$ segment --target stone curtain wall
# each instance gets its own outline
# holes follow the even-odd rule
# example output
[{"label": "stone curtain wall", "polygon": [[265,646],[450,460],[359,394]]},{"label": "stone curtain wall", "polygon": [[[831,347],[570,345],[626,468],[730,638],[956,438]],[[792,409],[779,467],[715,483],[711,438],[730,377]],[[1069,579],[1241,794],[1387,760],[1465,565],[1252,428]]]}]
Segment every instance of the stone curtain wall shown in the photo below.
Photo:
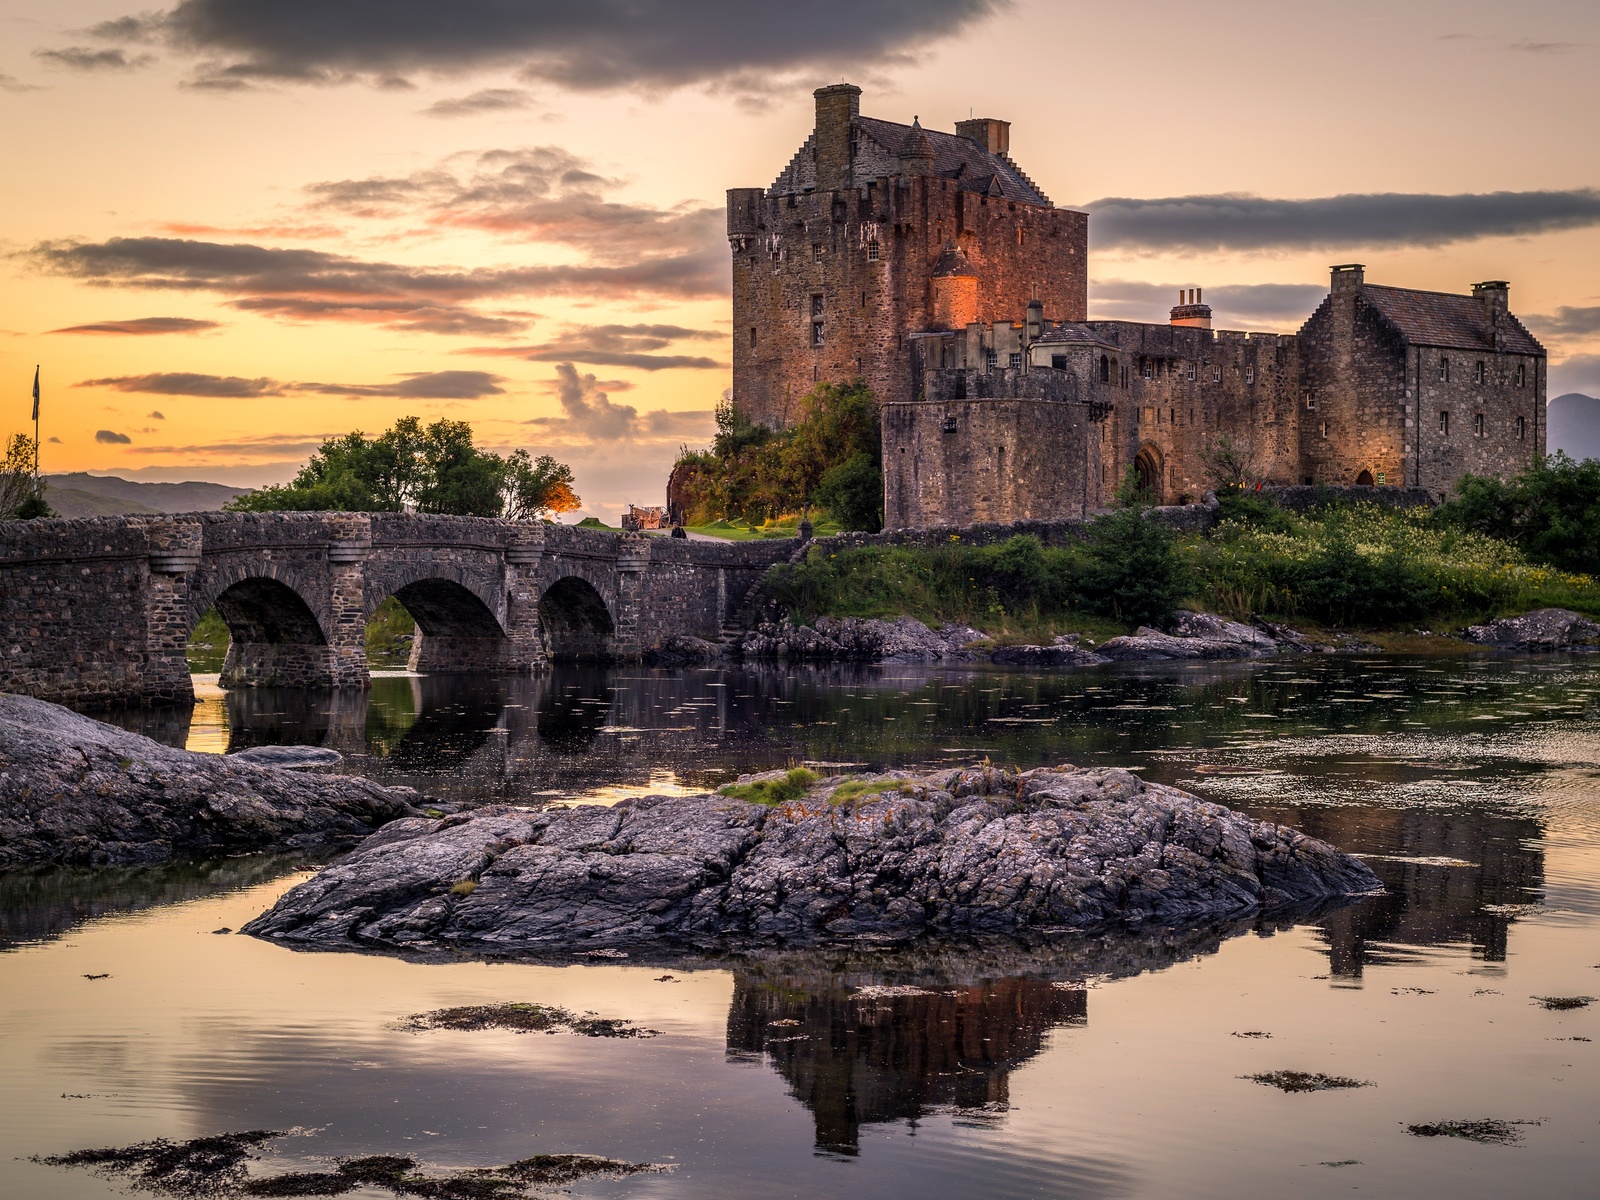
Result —
[{"label": "stone curtain wall", "polygon": [[556,614],[592,626],[591,651],[630,660],[678,633],[717,638],[723,619],[767,568],[792,553],[794,542],[705,543],[484,519],[388,514],[304,513],[264,514],[202,513],[0,523],[0,689],[81,705],[186,702],[193,696],[185,651],[189,634],[207,609],[216,604],[233,637],[222,680],[229,686],[360,686],[367,680],[364,625],[385,597],[397,595],[419,623],[412,663],[424,671],[526,671],[541,668],[564,647],[552,644],[540,614],[540,601],[569,604]]}]

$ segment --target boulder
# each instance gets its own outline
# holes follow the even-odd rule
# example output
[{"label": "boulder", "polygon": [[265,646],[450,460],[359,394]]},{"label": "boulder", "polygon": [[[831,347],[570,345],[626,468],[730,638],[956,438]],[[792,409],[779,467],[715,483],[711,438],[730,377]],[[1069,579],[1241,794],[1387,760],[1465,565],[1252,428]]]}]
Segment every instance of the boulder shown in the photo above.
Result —
[{"label": "boulder", "polygon": [[822,617],[812,627],[764,622],[745,634],[737,646],[740,657],[748,659],[875,662],[921,662],[965,659],[975,657],[964,647],[986,635],[966,626],[946,625],[935,631],[914,618],[903,616],[893,620]]},{"label": "boulder", "polygon": [[1462,635],[1466,640],[1495,648],[1531,652],[1550,652],[1600,645],[1600,625],[1576,612],[1557,608],[1545,608],[1517,617],[1496,619],[1485,625],[1468,627]]},{"label": "boulder", "polygon": [[1022,644],[1000,647],[991,654],[991,660],[997,664],[1028,667],[1054,667],[1102,665],[1112,660],[1080,647],[1081,634],[1058,635],[1049,646]]},{"label": "boulder", "polygon": [[102,865],[158,862],[177,856],[219,855],[279,848],[303,850],[354,843],[388,821],[413,813],[416,793],[408,788],[386,788],[365,779],[284,769],[227,757],[181,751],[47,702],[0,693],[0,869],[35,863]]},{"label": "boulder", "polygon": [[1210,614],[1181,610],[1174,615],[1172,634],[1149,627],[1140,627],[1134,635],[1111,638],[1096,648],[1096,653],[1110,661],[1154,661],[1196,659],[1222,659],[1252,657],[1277,652],[1278,642],[1262,630]]},{"label": "boulder", "polygon": [[343,859],[291,890],[243,931],[291,946],[445,953],[583,954],[633,946],[715,948],[1057,932],[1152,922],[1172,925],[1245,915],[1375,890],[1379,881],[1365,865],[1324,842],[1118,770],[1038,769],[1016,774],[986,765],[951,771],[834,777],[813,783],[802,797],[771,807],[718,794],[630,799],[614,805],[523,811],[501,806],[434,820],[413,817],[388,825]]},{"label": "boulder", "polygon": [[663,640],[660,644],[645,651],[643,658],[648,664],[664,666],[679,666],[712,662],[724,656],[724,648],[720,644],[686,634],[674,634]]},{"label": "boulder", "polygon": [[343,761],[343,754],[330,748],[305,746],[270,745],[246,748],[232,753],[227,757],[234,762],[244,762],[287,769],[311,769],[334,766]]}]

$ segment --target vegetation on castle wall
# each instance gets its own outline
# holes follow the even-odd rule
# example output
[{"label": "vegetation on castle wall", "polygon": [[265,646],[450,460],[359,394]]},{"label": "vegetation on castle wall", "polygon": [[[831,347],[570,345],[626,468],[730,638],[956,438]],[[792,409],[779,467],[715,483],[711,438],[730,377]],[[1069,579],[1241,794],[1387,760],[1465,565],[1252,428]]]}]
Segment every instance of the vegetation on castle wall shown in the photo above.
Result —
[{"label": "vegetation on castle wall", "polygon": [[793,426],[779,431],[750,422],[727,401],[717,409],[717,433],[709,450],[682,450],[675,466],[676,502],[686,524],[698,526],[735,518],[755,525],[811,507],[825,511],[842,529],[877,531],[883,523],[881,443],[877,398],[862,381],[844,384],[821,384],[801,401],[801,416]]}]

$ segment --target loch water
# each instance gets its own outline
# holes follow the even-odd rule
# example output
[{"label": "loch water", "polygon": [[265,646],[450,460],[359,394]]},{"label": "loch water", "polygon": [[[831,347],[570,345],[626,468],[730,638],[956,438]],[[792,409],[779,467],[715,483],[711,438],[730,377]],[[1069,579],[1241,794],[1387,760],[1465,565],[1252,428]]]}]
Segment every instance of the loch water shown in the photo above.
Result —
[{"label": "loch water", "polygon": [[[1120,931],[1042,947],[979,945],[792,953],[664,968],[596,958],[558,965],[296,952],[233,933],[316,866],[296,856],[253,856],[143,868],[0,873],[0,1195],[32,1199],[125,1195],[127,1180],[33,1162],[33,1156],[255,1128],[294,1131],[265,1145],[254,1174],[317,1170],[341,1156],[405,1154],[433,1174],[547,1154],[589,1153],[671,1169],[569,1185],[572,1195],[634,1197],[1219,1197],[1245,1194],[1487,1197],[1596,1195],[1600,1186],[1600,1004],[1550,1009],[1541,1000],[1600,996],[1600,657],[1313,657],[1042,673],[927,666],[673,670],[567,667],[536,678],[377,677],[367,692],[222,691],[202,677],[194,708],[117,712],[109,718],[168,743],[216,753],[272,742],[333,746],[351,771],[455,803],[594,802],[712,787],[743,773],[808,761],[857,770],[970,763],[1116,765],[1322,837],[1367,858],[1386,890],[1350,905],[1209,927]],[[510,1000],[562,1006],[659,1031],[638,1040],[404,1027],[408,1014]],[[1290,1094],[1246,1077],[1270,1071],[1326,1072],[1370,1086]],[[1504,1121],[1500,1143],[1412,1133],[1411,1126]]]}]

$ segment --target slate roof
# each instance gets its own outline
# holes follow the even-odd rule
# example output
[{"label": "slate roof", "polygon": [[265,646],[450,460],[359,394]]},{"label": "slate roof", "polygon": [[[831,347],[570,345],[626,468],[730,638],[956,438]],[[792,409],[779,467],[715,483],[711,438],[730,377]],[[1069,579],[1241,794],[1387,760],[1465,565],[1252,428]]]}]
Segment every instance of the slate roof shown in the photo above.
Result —
[{"label": "slate roof", "polygon": [[1116,348],[1116,343],[1100,331],[1086,324],[1062,322],[1043,331],[1038,341],[1042,344],[1092,344]]},{"label": "slate roof", "polygon": [[[1367,284],[1361,288],[1364,299],[1394,326],[1411,344],[1487,352],[1494,351],[1487,308],[1476,296],[1434,292]],[[1500,318],[1501,352],[1534,355],[1544,354],[1543,348],[1514,316],[1507,313]]]},{"label": "slate roof", "polygon": [[[922,136],[931,144],[934,156],[933,174],[956,179],[963,184],[990,195],[998,194],[1008,199],[1049,206],[1050,201],[1008,158],[992,154],[968,138],[936,130],[921,130]],[[912,134],[912,126],[866,117],[856,117],[856,125],[890,154],[897,154]]]}]

